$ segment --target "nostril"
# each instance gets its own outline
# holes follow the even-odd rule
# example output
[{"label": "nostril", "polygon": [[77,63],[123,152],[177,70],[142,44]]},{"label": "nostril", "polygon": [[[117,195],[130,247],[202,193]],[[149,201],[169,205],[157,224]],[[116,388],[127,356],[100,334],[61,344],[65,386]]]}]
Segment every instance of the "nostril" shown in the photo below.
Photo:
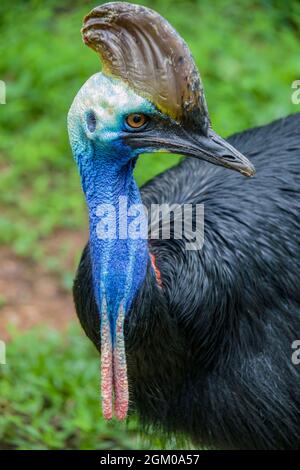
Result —
[{"label": "nostril", "polygon": [[236,157],[233,155],[228,154],[224,153],[226,154],[222,155],[223,158],[228,161],[232,161],[232,162],[236,160]]},{"label": "nostril", "polygon": [[95,131],[97,122],[95,113],[93,112],[95,111],[89,110],[86,115],[86,119],[88,130],[92,133]]}]

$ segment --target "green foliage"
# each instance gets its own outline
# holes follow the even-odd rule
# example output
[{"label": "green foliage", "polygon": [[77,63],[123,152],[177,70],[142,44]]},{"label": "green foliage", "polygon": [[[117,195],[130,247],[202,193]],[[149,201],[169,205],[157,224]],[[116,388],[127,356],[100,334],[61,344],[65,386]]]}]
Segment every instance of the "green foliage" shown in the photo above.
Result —
[{"label": "green foliage", "polygon": [[115,421],[107,422],[101,418],[99,385],[99,356],[77,327],[73,327],[66,335],[52,331],[42,332],[37,330],[26,334],[14,335],[14,340],[7,344],[7,365],[0,365],[0,448],[33,449],[117,449],[145,448],[146,442],[139,438],[135,420],[131,419],[129,425]]},{"label": "green foliage", "polygon": [[[39,241],[60,227],[76,229],[85,225],[85,208],[79,180],[69,147],[66,126],[66,115],[73,98],[87,78],[101,68],[96,54],[83,45],[79,31],[83,15],[101,1],[75,0],[14,0],[0,0],[0,79],[7,83],[7,104],[0,107],[0,242],[9,245],[16,253],[41,259],[43,253]],[[291,83],[300,77],[299,44],[300,20],[300,3],[296,0],[285,2],[278,0],[217,0],[176,1],[172,0],[146,0],[139,2],[152,7],[168,18],[189,44],[201,72],[214,128],[223,136],[300,110],[291,101]],[[91,345],[76,328],[67,335],[51,332],[34,332],[15,337],[7,349],[7,365],[0,367],[0,448],[52,449],[71,448],[89,449],[138,448],[146,445],[137,436],[137,426],[133,418],[127,431],[125,425],[101,420],[98,394],[99,360]],[[160,154],[141,158],[135,170],[139,185],[177,161],[178,157]],[[61,271],[57,258],[43,258],[43,265],[55,271]],[[66,288],[70,287],[71,275],[63,271],[61,280]],[[168,445],[157,438],[150,446],[159,447]],[[5,292],[0,297],[0,307],[6,304]]]},{"label": "green foliage", "polygon": [[54,330],[36,329],[24,334],[11,329],[13,339],[8,342],[6,350],[6,365],[0,365],[0,449],[32,450],[45,449],[155,449],[190,448],[189,444],[180,436],[171,439],[150,431],[145,435],[141,434],[136,418],[132,415],[126,423],[114,420],[108,421],[102,420],[100,398],[99,370],[100,362],[99,356],[94,347],[87,339],[78,325],[74,325],[66,332],[60,333]]},{"label": "green foliage", "polygon": [[[97,55],[83,45],[79,31],[83,16],[96,4],[88,1],[28,0],[16,0],[13,5],[7,0],[2,0],[0,10],[1,42],[0,47],[0,79],[7,82],[7,104],[0,107],[0,208],[0,241],[10,244],[19,254],[35,254],[38,239],[51,234],[56,227],[80,227],[84,222],[84,203],[75,166],[69,148],[66,126],[66,115],[73,98],[86,79],[100,68]],[[224,135],[297,111],[297,107],[291,104],[291,82],[300,77],[299,47],[300,11],[299,2],[292,1],[287,4],[273,0],[245,0],[237,3],[230,0],[175,1],[171,0],[145,1],[139,3],[151,6],[167,17],[187,41],[201,70],[213,124],[218,131]],[[142,183],[179,159],[173,156],[141,157],[136,172],[138,182]]]}]

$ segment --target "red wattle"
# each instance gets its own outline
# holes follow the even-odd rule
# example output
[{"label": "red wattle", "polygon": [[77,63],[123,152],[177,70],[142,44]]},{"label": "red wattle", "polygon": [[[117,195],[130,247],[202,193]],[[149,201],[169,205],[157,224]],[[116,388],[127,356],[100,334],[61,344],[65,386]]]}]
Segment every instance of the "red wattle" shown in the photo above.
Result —
[{"label": "red wattle", "polygon": [[127,374],[126,355],[125,350],[124,333],[123,329],[125,313],[122,304],[119,309],[119,313],[116,325],[116,334],[114,350],[114,365],[113,376],[115,396],[115,414],[118,420],[124,420],[127,416],[129,400],[128,381]]},{"label": "red wattle", "polygon": [[107,311],[106,302],[103,302],[101,316],[101,386],[102,408],[104,418],[110,420],[113,416],[113,408],[117,419],[124,420],[127,416],[129,400],[125,345],[123,328],[125,313],[122,304],[120,307],[116,324],[116,328],[114,348],[112,348],[112,342],[110,324]]},{"label": "red wattle", "polygon": [[112,401],[113,393],[113,358],[111,337],[110,326],[107,311],[106,304],[102,310],[101,319],[101,389],[102,405],[103,415],[105,419],[111,419],[113,415],[113,399]]}]

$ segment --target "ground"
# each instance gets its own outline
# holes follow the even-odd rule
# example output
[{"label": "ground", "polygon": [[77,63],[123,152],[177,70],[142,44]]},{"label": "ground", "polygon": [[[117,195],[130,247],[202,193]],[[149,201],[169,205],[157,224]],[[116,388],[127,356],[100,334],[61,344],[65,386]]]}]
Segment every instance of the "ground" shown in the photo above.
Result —
[{"label": "ground", "polygon": [[[61,330],[65,329],[68,324],[76,318],[75,311],[69,286],[64,285],[63,279],[56,273],[48,269],[33,259],[19,256],[7,247],[0,247],[1,266],[0,275],[0,292],[5,294],[0,296],[0,325],[1,339],[9,340],[9,330],[12,326],[23,332],[34,326],[40,325],[47,326]],[[60,265],[65,272],[71,273],[74,268],[74,262],[87,240],[87,231],[57,230],[53,235],[41,241],[45,252],[48,257],[60,254],[60,247],[68,243],[68,249],[60,258]]]}]

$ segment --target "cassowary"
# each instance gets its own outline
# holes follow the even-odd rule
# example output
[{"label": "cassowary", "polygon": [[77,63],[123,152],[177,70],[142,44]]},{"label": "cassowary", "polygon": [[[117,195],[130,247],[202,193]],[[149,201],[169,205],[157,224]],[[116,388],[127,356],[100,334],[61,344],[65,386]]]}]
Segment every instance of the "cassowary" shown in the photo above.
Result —
[{"label": "cassowary", "polygon": [[[83,252],[74,284],[74,297],[77,313],[84,330],[101,354],[102,402],[104,417],[125,419],[129,407],[138,413],[142,425],[159,429],[168,434],[182,434],[198,444],[216,448],[283,449],[300,449],[300,367],[292,362],[292,343],[300,337],[300,252],[299,248],[300,172],[300,114],[294,115],[262,127],[248,130],[224,140],[212,130],[199,74],[186,44],[163,18],[150,9],[122,2],[105,4],[92,10],[85,18],[82,31],[84,42],[101,55],[103,71],[92,76],[79,91],[69,111],[68,126],[72,151],[78,167],[89,213],[90,238]],[[175,215],[171,216],[170,238],[121,235],[125,216],[119,203],[121,197],[131,209],[131,222],[142,203],[149,210],[153,204],[192,204],[192,227],[196,226],[196,205],[204,205],[204,242],[201,249],[187,249],[187,237],[175,237]],[[139,190],[132,174],[139,154],[160,151],[182,154],[187,157],[176,166],[153,179]],[[139,224],[147,223],[147,210],[139,211]],[[105,218],[107,231],[104,237],[101,223]]]}]

